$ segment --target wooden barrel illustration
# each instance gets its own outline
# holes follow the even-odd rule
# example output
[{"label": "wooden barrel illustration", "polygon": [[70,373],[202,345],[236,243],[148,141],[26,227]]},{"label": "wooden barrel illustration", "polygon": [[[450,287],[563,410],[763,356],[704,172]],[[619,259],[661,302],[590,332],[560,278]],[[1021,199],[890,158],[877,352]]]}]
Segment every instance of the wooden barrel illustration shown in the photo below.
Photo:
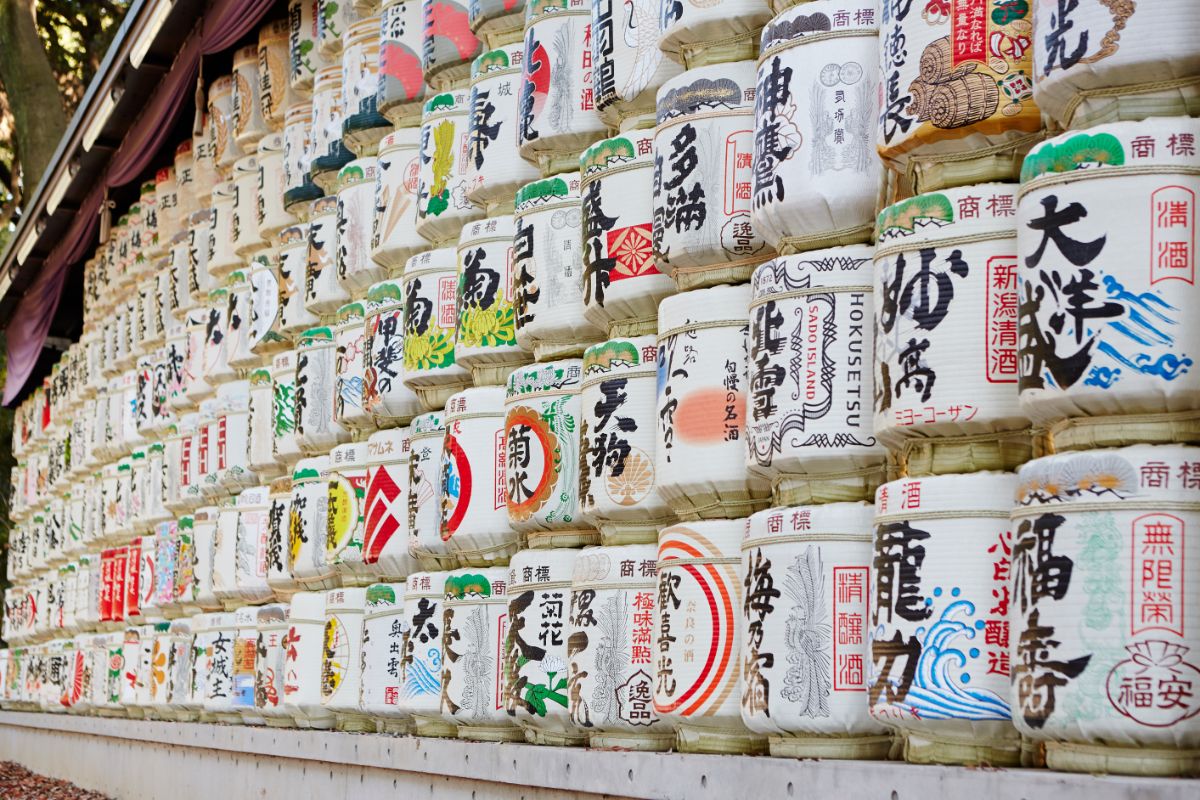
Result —
[{"label": "wooden barrel illustration", "polygon": [[419,568],[409,549],[409,465],[411,453],[410,429],[405,427],[377,431],[367,439],[367,481],[365,501],[366,514],[364,535],[363,558],[369,572],[383,579],[393,580],[402,579]]},{"label": "wooden barrel illustration", "polygon": [[984,472],[972,474],[899,479],[878,487],[875,502],[874,570],[869,641],[871,656],[866,679],[870,714],[904,738],[904,757],[912,763],[1018,764],[1021,756],[1021,740],[1013,724],[1009,700],[1011,666],[1006,603],[1013,538],[1008,517],[1018,479],[1012,473]]},{"label": "wooden barrel illustration", "polygon": [[[470,86],[470,115],[468,127],[468,154],[466,166],[467,198],[476,205],[484,208],[490,218],[512,212],[516,190],[541,176],[537,166],[519,158],[512,158],[512,152],[507,146],[515,140],[520,122],[520,92],[524,45],[519,41],[480,53],[472,62]],[[524,11],[522,2],[517,5]]]},{"label": "wooden barrel illustration", "polygon": [[360,707],[365,715],[383,725],[385,733],[407,733],[409,714],[401,705],[404,675],[404,643],[407,628],[404,617],[405,582],[395,583],[373,583],[366,588],[366,606],[363,619],[362,665]]}]

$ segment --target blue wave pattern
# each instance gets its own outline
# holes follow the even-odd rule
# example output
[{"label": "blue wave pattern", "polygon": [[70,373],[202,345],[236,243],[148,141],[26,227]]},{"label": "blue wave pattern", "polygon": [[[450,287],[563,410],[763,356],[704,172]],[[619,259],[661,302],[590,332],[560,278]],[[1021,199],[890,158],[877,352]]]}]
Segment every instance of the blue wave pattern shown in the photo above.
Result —
[{"label": "blue wave pattern", "polygon": [[1153,292],[1135,293],[1129,291],[1113,275],[1104,275],[1102,282],[1109,299],[1121,303],[1125,308],[1126,314],[1103,325],[1103,331],[1115,333],[1113,338],[1101,338],[1097,343],[1096,352],[1112,360],[1114,365],[1092,364],[1083,385],[1108,389],[1119,381],[1123,373],[1122,366],[1133,373],[1171,381],[1188,372],[1194,364],[1193,359],[1177,351],[1176,338],[1170,329],[1179,324],[1172,313],[1179,311]]},{"label": "blue wave pattern", "polygon": [[437,694],[441,693],[441,653],[439,648],[432,648],[427,651],[426,660],[415,657],[405,670],[404,692],[406,698]]},{"label": "blue wave pattern", "polygon": [[977,658],[979,650],[967,646],[983,631],[983,620],[971,621],[975,614],[975,605],[968,600],[956,600],[945,608],[938,619],[928,628],[921,626],[915,631],[922,646],[913,683],[904,701],[894,703],[897,707],[910,711],[917,717],[925,719],[1011,720],[1010,704],[992,692],[967,687],[972,675],[964,670],[970,658]]}]

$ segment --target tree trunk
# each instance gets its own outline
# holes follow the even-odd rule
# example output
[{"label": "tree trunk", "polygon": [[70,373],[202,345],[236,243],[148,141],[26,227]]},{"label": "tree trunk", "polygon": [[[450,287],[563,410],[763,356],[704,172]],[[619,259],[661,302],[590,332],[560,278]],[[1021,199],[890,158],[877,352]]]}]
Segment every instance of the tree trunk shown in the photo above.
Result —
[{"label": "tree trunk", "polygon": [[25,196],[32,195],[52,157],[65,130],[67,121],[57,84],[36,27],[34,0],[0,0],[0,78],[4,85],[15,124],[14,137],[21,165],[22,181]]}]

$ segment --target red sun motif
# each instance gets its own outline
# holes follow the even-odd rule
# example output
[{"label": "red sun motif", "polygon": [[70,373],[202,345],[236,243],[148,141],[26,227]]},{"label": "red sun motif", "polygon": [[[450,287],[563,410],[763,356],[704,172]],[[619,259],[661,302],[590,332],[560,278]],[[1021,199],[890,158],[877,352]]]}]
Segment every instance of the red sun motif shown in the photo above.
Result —
[{"label": "red sun motif", "polygon": [[653,256],[651,227],[648,223],[616,229],[607,233],[607,248],[609,254],[617,263],[610,273],[610,282],[658,272]]}]

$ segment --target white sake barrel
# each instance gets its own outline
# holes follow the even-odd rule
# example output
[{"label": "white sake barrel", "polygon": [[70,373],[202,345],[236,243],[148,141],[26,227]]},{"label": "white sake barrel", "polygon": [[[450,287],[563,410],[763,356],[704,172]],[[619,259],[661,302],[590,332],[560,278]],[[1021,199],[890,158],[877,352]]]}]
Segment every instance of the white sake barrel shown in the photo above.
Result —
[{"label": "white sake barrel", "polygon": [[359,14],[352,3],[339,3],[334,0],[320,0],[319,14],[317,20],[317,49],[330,63],[339,64],[343,51],[343,36],[359,18]]},{"label": "white sake barrel", "polygon": [[336,266],[338,279],[344,290],[354,297],[359,297],[373,284],[387,277],[389,272],[370,258],[375,187],[378,179],[378,158],[369,155],[350,162],[340,172],[338,182],[336,221],[338,232],[337,240],[338,246]]},{"label": "white sake barrel", "polygon": [[381,49],[381,19],[376,8],[374,15],[364,15],[345,32],[342,60],[345,114],[342,130],[343,145],[360,157],[373,156],[377,150],[380,138],[392,130],[392,123],[377,110],[378,75]]},{"label": "white sake barrel", "polygon": [[234,333],[228,313],[231,305],[237,310],[237,297],[231,300],[229,288],[222,287],[210,291],[203,327],[203,338],[201,358],[202,380],[189,387],[188,391],[195,400],[202,400],[212,396],[217,385],[236,379],[238,371],[229,364],[231,337]]},{"label": "white sake barrel", "polygon": [[469,78],[471,61],[479,54],[482,44],[471,30],[467,6],[457,0],[422,0],[422,35],[421,68],[427,83],[432,90],[445,91]]},{"label": "white sake barrel", "polygon": [[289,548],[291,491],[291,479],[290,475],[275,480],[270,484],[267,539],[267,584],[279,599],[289,599],[294,593],[302,588],[292,574]]},{"label": "white sake barrel", "polygon": [[1017,295],[1016,186],[1004,184],[989,184],[918,196],[886,208],[880,216],[875,262],[875,433],[885,445],[902,450],[910,473],[1012,468],[1029,458],[1028,421],[1013,390],[1018,370]]},{"label": "white sake barrel", "polygon": [[295,424],[296,436],[302,451],[309,454],[327,452],[333,445],[349,440],[350,433],[335,421],[336,361],[336,345],[332,330],[326,326],[307,330],[300,336],[296,353]]},{"label": "white sake barrel", "polygon": [[315,155],[313,147],[313,106],[311,101],[301,101],[288,107],[284,132],[284,177],[285,191],[282,199],[285,210],[300,220],[307,219],[311,202],[321,197],[325,192],[312,181],[310,172],[312,159]]},{"label": "white sake barrel", "polygon": [[325,546],[325,559],[339,575],[344,585],[365,585],[372,577],[366,569],[363,553],[365,504],[365,494],[367,477],[366,454],[367,446],[364,441],[335,446],[329,453],[327,532]]},{"label": "white sake barrel", "polygon": [[[1194,712],[1198,699],[1185,688],[1197,678],[1195,619],[1200,601],[1187,585],[1186,561],[1199,556],[1194,538],[1184,534],[1199,521],[1200,496],[1193,466],[1200,455],[1196,447],[1144,446],[1061,454],[1032,461],[1020,468],[1013,521],[1010,615],[1003,623],[1011,657],[1010,701],[1017,730],[1045,746],[1047,763],[1052,769],[1157,776],[1195,774],[1200,731]],[[984,634],[993,639],[990,619]],[[1114,587],[1119,587],[1120,599],[1114,603]]]},{"label": "white sake barrel", "polygon": [[186,219],[181,219],[179,212],[179,185],[176,174],[176,168],[173,164],[161,167],[155,173],[155,198],[158,217],[160,239],[167,244],[172,238],[186,226]]},{"label": "white sake barrel", "polygon": [[[289,86],[290,57],[289,46],[290,22],[286,19],[276,19],[265,23],[258,29],[257,54],[259,74],[258,99],[263,117],[269,131],[268,135],[280,132],[285,124],[285,108],[295,96]],[[263,151],[264,140],[258,142],[260,156]]]},{"label": "white sake barrel", "polygon": [[326,592],[304,591],[295,594],[291,599],[284,665],[284,710],[295,720],[298,727],[305,728],[328,729],[335,725],[335,717],[322,703],[323,656],[325,641],[325,616]]},{"label": "white sake barrel", "polygon": [[455,361],[469,369],[476,386],[501,384],[513,368],[529,361],[531,356],[517,344],[513,292],[513,217],[505,215],[476,221],[463,227],[458,246],[458,297]]},{"label": "white sake barrel", "polygon": [[540,168],[543,176],[576,170],[580,153],[589,145],[607,134],[607,126],[596,111],[592,78],[593,66],[591,10],[589,0],[548,0],[540,3],[528,3],[525,10],[524,47],[517,140],[520,156]]},{"label": "white sake barrel", "polygon": [[212,637],[208,647],[208,671],[203,696],[203,711],[217,721],[235,725],[242,720],[235,707],[233,677],[237,634],[236,617],[233,611],[211,614],[209,621]]},{"label": "white sake barrel", "polygon": [[668,79],[682,72],[682,67],[675,61],[665,58],[658,45],[661,28],[660,6],[652,0],[636,0],[618,5],[610,0],[591,0],[592,31],[591,44],[594,67],[591,78],[597,112],[611,129],[624,131],[653,125],[656,90]]},{"label": "white sake barrel", "polygon": [[218,502],[212,552],[212,565],[211,569],[213,594],[227,611],[232,611],[243,604],[237,586],[238,506],[236,497],[223,497]]},{"label": "white sake barrel", "polygon": [[331,315],[343,304],[352,299],[337,279],[338,232],[337,225],[337,196],[333,195],[320,198],[312,203],[308,228],[308,243],[307,258],[304,275],[304,306],[311,313],[317,315]]},{"label": "white sake barrel", "polygon": [[442,496],[439,533],[463,565],[481,567],[503,564],[520,547],[520,535],[509,527],[506,500],[505,387],[490,386],[467,389],[449,397],[444,416],[446,429],[441,458]]},{"label": "white sake barrel", "polygon": [[[196,656],[193,646],[193,630],[195,618],[173,620],[171,623],[165,641],[167,659],[165,693],[166,710],[165,715],[181,721],[189,721],[196,718],[196,710],[190,704],[193,661]],[[102,678],[93,668],[92,685]]]},{"label": "white sake barrel", "polygon": [[273,416],[271,429],[273,454],[282,464],[285,473],[290,473],[290,469],[301,456],[302,452],[296,430],[295,398],[296,394],[296,351],[291,350],[273,355],[271,366],[271,380],[274,398],[272,406]]},{"label": "white sake barrel", "polygon": [[[484,209],[473,204],[467,197],[468,180],[470,93],[464,88],[447,91],[433,96],[425,103],[421,123],[416,218],[416,232],[436,246],[457,241],[461,227],[466,223],[484,216]],[[438,3],[438,8],[451,9],[456,3],[446,0]]]},{"label": "white sake barrel", "polygon": [[234,250],[235,212],[237,193],[234,181],[228,180],[216,184],[213,189],[211,212],[211,223],[207,266],[211,287],[221,286],[228,274],[242,266],[242,260]]},{"label": "white sake barrel", "polygon": [[657,541],[658,529],[675,519],[667,502],[658,491],[655,457],[657,433],[656,379],[657,347],[653,335],[628,339],[615,339],[592,346],[584,353],[581,395],[581,420],[580,489],[581,510],[599,529],[603,543],[611,545]]},{"label": "white sake barrel", "polygon": [[403,383],[404,297],[402,283],[394,280],[386,280],[372,286],[367,293],[365,303],[364,339],[362,353],[364,370],[363,395],[363,408],[377,426],[405,423],[422,410],[415,392]]},{"label": "white sake barrel", "polygon": [[[755,63],[749,60],[692,69],[664,83],[657,94],[657,126],[654,136],[654,163],[662,163],[661,174],[654,184],[653,243],[658,270],[672,276],[681,290],[748,280],[755,266],[775,255],[752,218],[752,190],[754,178],[754,120],[756,84]],[[667,0],[664,9],[675,2]]]},{"label": "white sake barrel", "polygon": [[658,435],[655,455],[659,490],[677,515],[684,519],[740,516],[763,508],[771,485],[746,466],[747,361],[748,337],[747,309],[751,294],[749,286],[718,286],[674,295],[661,303],[658,330]]},{"label": "white sake barrel", "polygon": [[599,543],[599,533],[581,515],[580,490],[581,360],[571,359],[543,364],[535,364],[515,369],[508,379],[505,406],[505,465],[508,520],[513,529],[525,535],[531,547],[566,547]]},{"label": "white sake barrel", "polygon": [[255,667],[254,702],[256,711],[270,727],[293,727],[296,723],[286,712],[283,703],[285,697],[284,682],[286,643],[289,621],[289,608],[287,604],[273,603],[258,607],[256,614],[257,635]]},{"label": "white sake barrel", "polygon": [[[148,715],[154,718],[163,719],[172,716],[167,708],[170,623],[164,621],[153,626],[150,657],[150,670],[147,685],[148,694],[146,710]],[[67,678],[77,694],[68,694],[67,699],[71,702],[70,713],[79,713],[82,709],[83,667],[85,657],[82,640],[77,636],[75,642],[76,650],[70,666],[74,667]]]},{"label": "white sake barrel", "polygon": [[233,708],[240,716],[239,722],[249,725],[264,725],[264,719],[258,711],[255,704],[255,696],[257,657],[257,608],[252,606],[243,606],[235,609],[235,639],[233,649],[232,682]]},{"label": "white sake barrel", "polygon": [[1103,125],[1082,133],[1064,135],[1038,146],[1025,160],[1017,216],[1020,285],[1020,408],[1040,425],[1049,427],[1057,450],[1194,439],[1192,417],[1200,396],[1200,382],[1193,365],[1199,328],[1186,311],[1197,302],[1195,228],[1199,161],[1193,144],[1200,133],[1200,122],[1189,118]]},{"label": "white sake barrel", "polygon": [[[250,436],[250,381],[242,380],[219,386],[217,395],[220,409],[216,427],[217,436],[215,444],[217,457],[218,485],[223,492],[234,493],[240,488],[256,485],[258,477],[251,468],[249,462]],[[210,436],[210,453],[214,443]]]},{"label": "white sake barrel", "polygon": [[317,48],[318,23],[320,14],[320,0],[289,0],[288,9],[289,37],[289,87],[300,96],[307,96],[311,93],[316,72],[326,65],[327,61]]},{"label": "white sake barrel", "polygon": [[447,247],[423,252],[409,259],[405,267],[403,282],[405,297],[403,348],[403,382],[416,393],[425,408],[431,410],[442,408],[450,395],[470,385],[470,373],[455,361],[454,353],[457,316],[457,266],[455,249]]},{"label": "white sake barrel", "polygon": [[443,601],[447,572],[414,572],[408,576],[404,597],[404,623],[406,630],[403,654],[400,710],[412,715],[414,732],[421,736],[456,737],[457,728],[444,722],[440,716],[443,672]]},{"label": "white sake barrel", "polygon": [[229,74],[220,76],[210,85],[208,95],[208,135],[212,150],[213,164],[218,171],[227,174],[236,160],[246,154],[236,137],[236,124],[234,104],[234,91],[235,75]]},{"label": "white sake barrel", "polygon": [[239,599],[244,603],[259,604],[270,601],[275,596],[267,581],[268,563],[270,556],[269,542],[270,524],[269,516],[271,511],[270,490],[268,486],[257,486],[242,491],[237,497],[236,510],[235,582]]},{"label": "white sake barrel", "polygon": [[524,736],[506,711],[504,690],[505,686],[504,652],[509,631],[508,596],[506,590],[507,570],[501,566],[478,570],[470,569],[450,572],[445,581],[443,648],[444,656],[442,679],[441,714],[447,725],[457,725],[459,738],[481,741],[524,741]]},{"label": "white sake barrel", "polygon": [[216,611],[223,607],[214,592],[214,567],[218,514],[218,507],[209,505],[197,508],[193,515],[192,539],[194,556],[192,561],[194,588],[192,602],[199,609],[206,611]]},{"label": "white sake barrel", "polygon": [[326,619],[322,652],[321,683],[321,701],[324,708],[335,715],[338,730],[360,732],[374,729],[374,723],[363,715],[359,708],[362,667],[363,616],[366,604],[366,590],[362,588],[339,588],[326,592]]},{"label": "white sake barrel", "polygon": [[1011,683],[1008,640],[1009,614],[1011,527],[1008,517],[1017,483],[1015,474],[985,472],[973,474],[900,479],[880,486],[876,494],[875,542],[873,562],[868,697],[871,715],[904,735],[906,761],[921,763],[1015,765],[1020,762],[1021,740],[1012,724],[1009,697]]},{"label": "white sake barrel", "polygon": [[258,173],[258,191],[255,219],[258,235],[263,241],[274,242],[280,230],[297,223],[296,217],[288,211],[285,202],[285,192],[290,188],[287,183],[286,164],[289,154],[286,149],[289,143],[284,132],[274,132],[265,136],[259,142],[257,155]]},{"label": "white sake barrel", "polygon": [[721,753],[756,753],[766,751],[766,739],[744,727],[739,709],[742,642],[741,623],[736,610],[742,609],[744,592],[739,570],[741,542],[746,523],[744,519],[699,521],[666,527],[660,533],[658,549],[658,587],[654,633],[657,646],[654,706],[662,721],[678,727],[678,749],[684,752]]},{"label": "white sake barrel", "polygon": [[[516,191],[525,184],[538,178],[540,173],[536,165],[512,156],[511,144],[516,139],[520,116],[520,93],[524,46],[520,40],[486,51],[475,58],[471,66],[470,115],[468,127],[467,196],[472,203],[486,209],[489,217],[511,212]],[[524,0],[509,4],[519,9],[518,28],[524,12]]]},{"label": "white sake barrel", "polygon": [[236,372],[258,364],[260,358],[249,349],[252,343],[252,326],[251,292],[247,273],[240,269],[231,273],[226,280],[227,302],[225,317],[227,323],[225,343],[229,365]]},{"label": "white sake barrel", "polygon": [[570,173],[530,183],[518,190],[514,217],[516,228],[513,244],[513,299],[518,345],[541,361],[581,354],[587,345],[604,338],[604,332],[586,319],[585,312],[581,233],[580,182],[578,173]]},{"label": "white sake barrel", "polygon": [[[150,529],[156,524],[174,518],[164,505],[165,447],[162,442],[153,442],[145,447],[145,465],[143,502],[141,521],[145,528]],[[74,492],[67,496],[68,508],[67,523],[65,527],[68,545],[67,549],[70,553],[74,542],[76,553],[83,549],[82,534],[82,504]]]},{"label": "white sake barrel", "polygon": [[409,441],[410,453],[408,465],[408,551],[421,567],[433,569],[454,567],[457,563],[456,555],[441,535],[441,518],[443,498],[442,460],[445,434],[445,414],[439,411],[422,414],[413,418],[410,429]]},{"label": "white sake barrel", "polygon": [[209,276],[207,267],[212,244],[211,237],[213,214],[211,207],[194,212],[189,218],[188,227],[186,274],[185,290],[193,306],[202,304],[207,300],[208,292],[216,285]]},{"label": "white sake barrel", "polygon": [[335,422],[341,426],[358,430],[374,427],[374,419],[366,409],[364,399],[365,368],[364,361],[365,336],[364,327],[364,303],[354,302],[343,306],[338,310],[332,330],[336,347],[334,414]]},{"label": "white sake barrel", "polygon": [[399,129],[419,124],[422,102],[426,91],[421,61],[423,49],[423,5],[421,0],[384,0],[381,8],[380,43],[376,108]]},{"label": "white sake barrel", "polygon": [[[144,718],[144,710],[138,706],[138,694],[144,678],[141,669],[141,642],[143,626],[137,625],[125,628],[122,646],[121,682],[118,701],[130,718]],[[51,682],[48,661],[43,655],[42,665],[45,675],[35,690],[44,693]]]},{"label": "white sake barrel", "polygon": [[589,731],[590,746],[636,750],[667,750],[675,744],[675,730],[655,712],[653,699],[657,652],[653,637],[655,599],[657,591],[657,552],[654,543],[584,549],[577,556],[572,577],[567,651],[570,677],[568,682],[569,710],[574,724]]},{"label": "white sake barrel", "polygon": [[[155,527],[154,541],[153,604],[167,620],[181,616],[182,609],[177,597],[177,583],[176,576],[179,554],[179,533],[177,520],[173,519],[157,523]],[[86,625],[85,615],[91,612],[91,592],[89,571],[94,563],[90,555],[80,555],[79,564],[80,575],[76,614],[77,620]]]},{"label": "white sake barrel", "polygon": [[870,499],[882,478],[886,451],[873,434],[873,372],[871,365],[873,351],[872,246],[854,245],[779,257],[758,267],[753,277],[749,335],[748,466],[772,482],[778,503],[794,503]]},{"label": "white sake barrel", "polygon": [[139,275],[144,276],[147,268],[152,267],[156,260],[165,254],[166,239],[161,235],[154,179],[141,183],[138,204],[141,208],[141,215],[140,220],[142,228],[141,250]]},{"label": "white sake barrel", "polygon": [[[184,395],[186,374],[188,331],[186,321],[188,312],[184,312],[182,321],[175,323],[168,329],[164,347],[162,365],[165,376],[165,409],[159,413],[174,415],[177,422],[188,401]],[[85,413],[90,415],[99,413],[97,404],[89,403]],[[94,455],[89,447],[86,461],[90,462]],[[167,426],[174,423],[169,422],[163,427],[164,433]]]},{"label": "white sake barrel", "polygon": [[889,729],[872,719],[865,701],[868,649],[871,562],[873,554],[873,506],[864,502],[774,508],[751,515],[746,526],[740,571],[746,595],[739,624],[742,646],[741,716],[748,729],[768,736],[771,755],[807,758],[885,759],[893,743]]},{"label": "white sake barrel", "polygon": [[246,156],[235,162],[233,183],[235,194],[232,223],[233,249],[243,262],[252,253],[268,244],[259,236],[257,223],[259,183],[259,169],[257,156]]},{"label": "white sake barrel", "polygon": [[[755,227],[772,248],[783,254],[869,241],[874,233],[874,215],[883,177],[881,165],[873,152],[873,131],[879,91],[877,3],[860,0],[820,0],[790,8],[772,20],[763,31],[756,92],[755,164],[752,217]],[[828,31],[813,22],[832,16],[837,23]]]},{"label": "white sake barrel", "polygon": [[274,390],[269,369],[259,368],[250,372],[249,421],[249,440],[247,454],[247,462],[250,470],[263,480],[269,481],[284,472],[284,466],[276,457],[274,451]]},{"label": "white sake barrel", "polygon": [[525,0],[468,0],[468,14],[470,29],[488,46],[496,46],[503,42],[519,41],[523,27],[525,10]]},{"label": "white sake barrel", "polygon": [[[184,323],[185,331],[182,390],[171,407],[179,411],[196,408],[199,401],[212,395],[214,389],[205,378],[203,357],[210,311],[207,303],[192,309],[188,312]],[[98,452],[102,454],[108,445],[103,444]],[[220,315],[216,321],[220,323]]]},{"label": "white sake barrel", "polygon": [[[175,514],[181,514],[187,510],[186,488],[194,479],[194,461],[192,460],[193,438],[196,434],[197,414],[186,414],[173,426],[173,430],[169,431],[164,443],[164,508]],[[98,515],[91,520],[91,525],[97,525],[103,515]]]},{"label": "white sake barrel", "polygon": [[363,560],[368,572],[382,579],[402,579],[418,567],[409,552],[409,520],[408,511],[409,463],[411,450],[409,429],[406,427],[377,431],[368,438],[366,459],[367,473],[363,550]]},{"label": "white sake barrel", "polygon": [[[1083,129],[1120,119],[1143,119],[1149,117],[1195,116],[1200,113],[1200,53],[1194,43],[1200,35],[1200,22],[1187,2],[1170,1],[1148,5],[1106,3],[1101,0],[1086,0],[1082,3],[1035,5],[1030,19],[1038,34],[1032,37],[1034,97],[1040,110],[1064,129]],[[1004,50],[1012,47],[1009,41],[1004,41]]]},{"label": "white sake barrel", "polygon": [[417,233],[415,225],[418,199],[420,160],[420,128],[402,128],[384,137],[380,143],[378,159],[379,169],[375,190],[374,208],[370,257],[394,275],[402,270],[407,259],[428,247],[428,242]]},{"label": "white sake barrel", "polygon": [[575,722],[569,711],[568,664],[568,638],[570,633],[571,581],[577,556],[581,551],[573,549],[522,550],[513,557],[508,568],[509,630],[505,651],[506,695],[505,702],[508,713],[523,728],[530,743],[574,746],[587,745],[587,730]]},{"label": "white sake barrel", "polygon": [[[877,117],[877,151],[887,166],[899,174],[900,186],[909,185],[911,192],[930,192],[946,187],[1016,178],[1025,152],[1043,136],[1041,116],[1032,96],[1034,39],[1045,37],[1045,31],[1035,35],[1027,3],[988,11],[990,6],[960,0],[923,7],[884,5],[880,25],[880,77],[882,110]],[[808,20],[823,30],[837,32],[839,17],[828,21]]]},{"label": "white sake barrel", "polygon": [[328,532],[328,494],[329,456],[302,459],[297,463],[292,479],[288,534],[288,560],[293,576],[305,589],[312,590],[331,588],[338,585],[338,576],[326,557],[326,547]]},{"label": "white sake barrel", "polygon": [[233,135],[238,146],[244,153],[251,154],[256,152],[258,141],[269,131],[260,101],[261,79],[259,72],[258,43],[254,42],[239,48],[233,53],[233,96],[232,117]]},{"label": "white sake barrel", "polygon": [[305,307],[306,291],[309,227],[307,223],[286,227],[279,234],[278,262],[279,274],[279,329],[283,335],[293,339],[305,330],[319,324],[320,318]]},{"label": "white sake barrel", "polygon": [[189,139],[185,139],[176,146],[173,159],[177,189],[178,209],[177,213],[178,225],[182,228],[186,227],[191,214],[199,210],[199,187],[196,180],[193,141]]},{"label": "white sake barrel", "polygon": [[676,291],[672,277],[659,272],[653,253],[653,130],[635,130],[591,145],[580,157],[582,211],[584,316],[595,326],[607,331],[610,337],[635,336],[655,331],[657,323],[657,306],[662,299]]},{"label": "white sake barrel", "polygon": [[772,16],[772,11],[766,0],[719,0],[713,3],[697,5],[676,0],[667,0],[658,7],[659,48],[672,59],[690,69],[706,65],[712,65],[755,57],[758,52],[759,32]]},{"label": "white sake barrel", "polygon": [[312,156],[309,165],[309,173],[313,182],[327,194],[335,194],[338,170],[353,159],[353,154],[345,148],[341,137],[345,111],[341,64],[335,61],[333,65],[322,69],[317,73],[314,86],[312,108],[311,149]]},{"label": "white sake barrel", "polygon": [[362,663],[360,709],[367,716],[383,724],[385,733],[406,733],[409,714],[401,707],[404,667],[404,643],[408,629],[404,616],[405,583],[373,583],[366,588],[366,604],[363,622]]}]

